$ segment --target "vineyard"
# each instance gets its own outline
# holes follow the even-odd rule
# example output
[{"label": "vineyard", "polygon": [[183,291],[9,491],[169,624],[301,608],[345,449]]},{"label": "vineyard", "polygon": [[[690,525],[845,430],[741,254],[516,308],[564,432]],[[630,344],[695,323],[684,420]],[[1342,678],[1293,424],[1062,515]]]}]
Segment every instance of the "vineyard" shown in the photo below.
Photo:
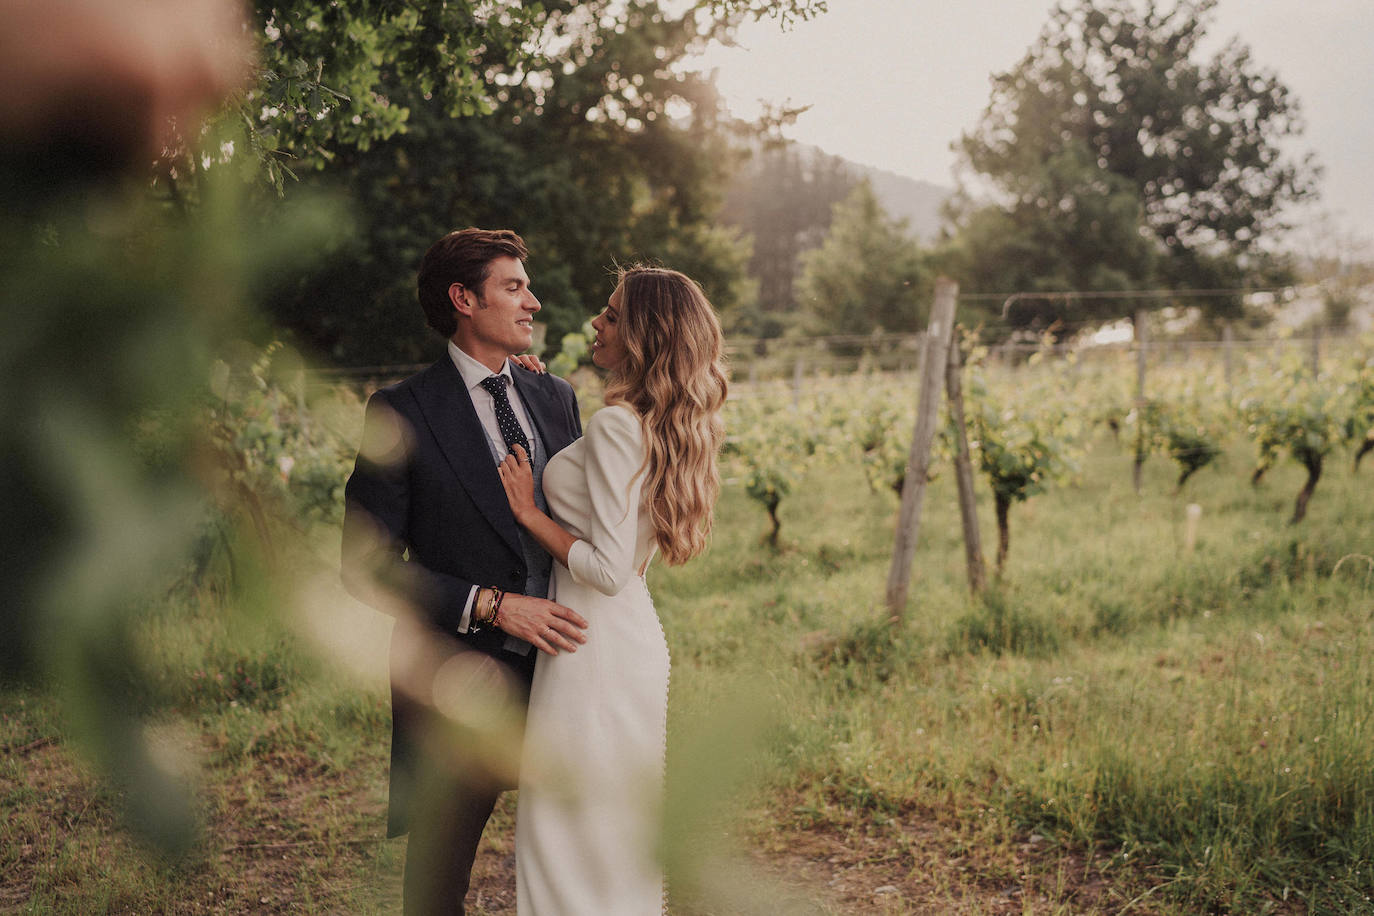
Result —
[{"label": "vineyard", "polygon": [[[1370,504],[1359,461],[1369,449],[1374,400],[1368,340],[1329,346],[1316,371],[1305,347],[1256,346],[1225,365],[1216,350],[1150,351],[1143,401],[1136,352],[1044,347],[1009,358],[963,337],[963,393],[980,525],[998,533],[994,575],[981,594],[969,594],[953,475],[954,431],[941,414],[907,615],[894,625],[881,601],[916,412],[919,359],[889,370],[751,381],[739,361],[728,407],[723,487],[711,550],[688,565],[651,571],[655,601],[672,649],[669,861],[676,913],[853,912],[1037,913],[1367,912],[1374,892],[1374,648]],[[7,705],[5,743],[31,754],[0,769],[20,805],[5,812],[16,839],[5,893],[52,912],[176,910],[165,889],[183,885],[236,911],[393,912],[403,845],[380,837],[387,737],[385,651],[389,620],[343,594],[336,571],[342,489],[359,437],[364,389],[316,380],[276,346],[220,367],[203,402],[201,472],[213,497],[191,560],[136,634],[155,726],[198,750],[208,822],[205,858],[175,879],[108,840],[114,804],[98,795],[78,823],[44,811],[73,790],[49,701],[21,694]],[[511,808],[498,813],[479,864],[477,912],[509,913]],[[156,416],[137,433],[149,462],[163,461]],[[55,873],[40,867],[60,849],[74,850]],[[592,379],[581,397],[588,412],[598,401]]]},{"label": "vineyard", "polygon": [[[1172,462],[1176,472],[1175,493],[1184,494],[1193,476],[1216,466],[1221,456],[1241,462],[1256,488],[1276,461],[1293,459],[1308,472],[1301,490],[1292,494],[1291,523],[1303,520],[1323,472],[1334,465],[1355,472],[1374,444],[1374,358],[1368,341],[1351,346],[1314,369],[1307,355],[1294,349],[1247,353],[1238,368],[1199,358],[1155,370],[1145,399],[1137,396],[1139,361],[1127,352],[1081,354],[1046,343],[1020,366],[1008,367],[973,339],[959,342],[964,352],[969,440],[974,462],[994,496],[999,532],[998,569],[1009,551],[1009,507],[1054,487],[1072,483],[1085,461],[1121,462],[1120,456],[1094,454],[1093,445],[1106,431],[1115,443],[1129,443],[1133,457],[1122,473],[1139,478],[1138,468],[1151,458]],[[804,476],[844,462],[860,463],[873,490],[902,493],[916,406],[917,373],[859,372],[844,376],[812,378],[804,385],[779,381],[738,386],[727,408],[727,466],[769,516],[768,542],[776,547],[780,536],[779,507]],[[942,411],[931,474],[947,469],[955,441],[947,407]]]},{"label": "vineyard", "polygon": [[[932,483],[906,618],[892,627],[880,600],[916,409],[916,372],[738,385],[729,406],[727,474],[747,503],[724,517],[727,559],[709,558],[713,583],[753,569],[760,580],[727,604],[681,573],[668,618],[687,645],[715,658],[722,644],[696,635],[726,614],[732,633],[804,634],[802,651],[779,660],[798,672],[777,688],[795,709],[773,749],[801,800],[790,819],[886,837],[891,856],[937,870],[940,860],[909,846],[912,831],[954,805],[962,825],[1010,824],[972,847],[1047,833],[1102,857],[1079,875],[1149,875],[1133,892],[1066,904],[1065,912],[1368,912],[1374,888],[1374,759],[1371,755],[1371,514],[1359,463],[1370,447],[1371,368],[1369,340],[1326,355],[1315,372],[1307,347],[1256,346],[1226,366],[1218,349],[1153,356],[1140,400],[1137,352],[1065,353],[1050,346],[1011,363],[965,339],[964,397],[982,526],[1000,528],[996,578],[981,597],[968,596],[952,475],[953,432],[942,414],[931,465]],[[967,898],[957,898],[912,911],[957,910]]]},{"label": "vineyard", "polygon": [[[1010,507],[1055,487],[1072,486],[1087,461],[1115,463],[1139,486],[1139,468],[1151,459],[1172,464],[1176,494],[1203,490],[1196,474],[1244,474],[1257,489],[1275,462],[1292,459],[1308,474],[1300,490],[1291,494],[1290,523],[1302,521],[1324,472],[1355,472],[1374,444],[1374,340],[1348,341],[1316,366],[1302,348],[1254,348],[1226,365],[1203,349],[1177,351],[1151,372],[1145,399],[1138,396],[1140,361],[1126,350],[1070,351],[1049,341],[1012,362],[966,335],[962,340],[969,446],[984,487],[992,492],[999,531],[998,568],[1004,567],[1009,546]],[[916,340],[903,340],[890,350],[901,354],[905,371],[875,371],[876,361],[852,360],[849,373],[758,382],[737,377],[727,407],[723,470],[767,515],[766,542],[776,550],[782,537],[779,509],[804,478],[848,463],[860,467],[871,490],[901,495],[917,403]],[[351,465],[362,393],[345,383],[308,387],[297,363],[273,366],[275,346],[234,371],[224,364],[214,384],[220,400],[209,410],[211,436],[223,472],[215,489],[224,507],[247,513],[265,533],[263,499],[310,525],[339,518],[342,481]],[[942,410],[929,473],[945,474],[956,444],[946,404]],[[1132,457],[1093,449],[1105,439],[1128,447]],[[746,366],[735,365],[736,376],[751,374]],[[584,412],[596,408],[584,392]]]}]

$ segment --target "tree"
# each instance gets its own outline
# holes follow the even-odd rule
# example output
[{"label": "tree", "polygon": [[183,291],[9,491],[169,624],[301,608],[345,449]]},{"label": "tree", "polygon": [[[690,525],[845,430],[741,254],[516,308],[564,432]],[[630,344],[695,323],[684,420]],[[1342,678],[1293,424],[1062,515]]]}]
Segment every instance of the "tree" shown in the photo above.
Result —
[{"label": "tree", "polygon": [[[967,211],[958,234],[948,239],[936,258],[942,270],[960,278],[969,291],[1020,292],[1104,291],[1136,288],[1147,283],[1156,268],[1156,247],[1142,231],[1143,206],[1127,180],[1096,165],[1084,144],[1074,144],[1038,164],[1032,180],[1042,191],[1039,197],[1015,200],[1004,206],[985,206]],[[1032,297],[1016,300],[1005,315],[990,315],[997,320],[1006,319],[1015,327],[1043,330],[1067,316],[1063,297]],[[1085,297],[1074,300],[1071,316],[1076,319],[1115,317],[1121,308],[1119,302]]]},{"label": "tree", "polygon": [[[1317,170],[1310,157],[1294,160],[1283,153],[1286,142],[1304,129],[1297,102],[1275,74],[1255,63],[1247,47],[1234,39],[1208,58],[1200,51],[1216,0],[1180,0],[1166,9],[1155,0],[1079,0],[1059,6],[1036,42],[1014,69],[995,77],[991,99],[980,124],[958,142],[962,165],[982,179],[978,189],[990,192],[1002,221],[969,205],[973,190],[965,187],[961,224],[974,232],[964,245],[971,265],[965,289],[987,289],[976,280],[1018,283],[1013,289],[1037,289],[1061,281],[1081,290],[1164,284],[1180,288],[1238,286],[1263,265],[1256,243],[1285,229],[1284,209],[1313,195]],[[1095,276],[1091,258],[1064,252],[1064,241],[1091,246],[1098,230],[1124,248],[1109,253]],[[1011,250],[1031,277],[984,266]],[[1208,301],[1215,312],[1239,313],[1239,298]],[[1132,221],[1151,243],[1153,257],[1132,239]]]},{"label": "tree", "polygon": [[1327,213],[1307,225],[1304,242],[1297,247],[1298,271],[1302,282],[1317,285],[1324,308],[1317,322],[1338,328],[1350,325],[1352,314],[1369,295],[1369,290],[1374,287],[1374,241],[1342,227]]},{"label": "tree", "polygon": [[[448,117],[468,117],[494,113],[499,86],[520,83],[593,31],[619,17],[606,3],[559,0],[526,3],[515,0],[420,0],[406,4],[390,0],[255,0],[249,30],[258,37],[258,78],[227,105],[223,118],[246,129],[246,144],[263,163],[263,175],[281,191],[286,177],[328,165],[342,148],[363,149],[408,130],[412,107],[394,91],[401,86],[426,99],[439,98]],[[728,30],[744,18],[772,17],[785,25],[824,13],[827,0],[697,0],[684,13],[707,28]],[[197,172],[196,158],[182,154],[179,170],[188,174]]]},{"label": "tree", "polygon": [[545,307],[538,318],[548,325],[547,341],[559,341],[602,306],[611,289],[609,269],[617,263],[648,258],[680,269],[697,279],[716,306],[727,311],[753,295],[745,274],[749,246],[715,220],[728,170],[737,158],[730,126],[722,121],[717,93],[708,81],[677,66],[705,37],[695,15],[668,15],[652,0],[623,3],[598,0],[577,6],[591,29],[518,81],[503,78],[493,90],[494,113],[487,117],[450,117],[447,99],[397,86],[389,91],[409,109],[408,130],[364,149],[343,149],[323,171],[303,179],[303,187],[342,187],[353,202],[361,224],[322,268],[300,277],[270,305],[275,318],[312,349],[345,364],[417,362],[434,351],[414,298],[414,269],[427,246],[446,231],[461,225],[511,226],[531,245],[534,287]]},{"label": "tree", "polygon": [[802,255],[802,270],[798,288],[799,300],[821,330],[834,334],[864,334],[874,331],[916,331],[930,293],[930,283],[923,268],[919,244],[907,235],[905,221],[891,219],[883,210],[867,180],[862,182],[842,201],[835,205],[830,230],[821,246]]},{"label": "tree", "polygon": [[748,271],[759,283],[757,310],[726,316],[733,329],[757,337],[778,337],[798,312],[794,288],[800,264],[800,254],[821,244],[830,225],[834,206],[854,189],[855,181],[844,160],[814,149],[804,150],[791,142],[759,149],[736,174],[726,193],[721,218],[752,236],[753,252]]}]

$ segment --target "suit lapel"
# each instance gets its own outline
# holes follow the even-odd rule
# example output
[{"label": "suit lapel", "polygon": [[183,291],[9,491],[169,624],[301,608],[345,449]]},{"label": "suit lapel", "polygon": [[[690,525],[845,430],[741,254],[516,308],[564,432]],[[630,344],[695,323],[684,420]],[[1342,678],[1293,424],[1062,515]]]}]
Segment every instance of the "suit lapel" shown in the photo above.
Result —
[{"label": "suit lapel", "polygon": [[546,453],[550,458],[572,441],[563,415],[562,405],[558,403],[552,384],[546,384],[540,376],[513,367],[512,379],[529,416],[545,445]]},{"label": "suit lapel", "polygon": [[451,469],[479,510],[517,554],[521,553],[518,531],[492,457],[486,434],[473,406],[462,377],[450,359],[446,356],[424,372],[423,382],[414,389],[420,409],[433,436]]}]

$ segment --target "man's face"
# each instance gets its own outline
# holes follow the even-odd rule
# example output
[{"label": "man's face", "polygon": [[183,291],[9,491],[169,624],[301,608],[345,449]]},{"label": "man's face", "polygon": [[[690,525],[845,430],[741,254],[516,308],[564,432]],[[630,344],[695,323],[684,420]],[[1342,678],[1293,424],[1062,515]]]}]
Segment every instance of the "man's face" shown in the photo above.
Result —
[{"label": "man's face", "polygon": [[523,263],[519,259],[507,256],[491,261],[488,276],[479,290],[462,290],[459,294],[469,307],[465,312],[469,319],[469,335],[472,345],[485,352],[472,354],[479,359],[488,354],[502,358],[525,351],[532,344],[533,316],[542,307],[530,289],[530,282]]}]

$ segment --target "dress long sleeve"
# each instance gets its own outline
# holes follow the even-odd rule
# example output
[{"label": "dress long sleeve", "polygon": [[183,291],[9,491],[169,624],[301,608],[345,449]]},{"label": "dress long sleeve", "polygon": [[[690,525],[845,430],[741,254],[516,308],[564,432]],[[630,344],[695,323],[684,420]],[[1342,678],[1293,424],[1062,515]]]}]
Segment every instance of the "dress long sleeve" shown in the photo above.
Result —
[{"label": "dress long sleeve", "polygon": [[619,593],[635,574],[634,561],[643,479],[644,448],[639,418],[628,408],[617,405],[599,410],[588,423],[585,438],[586,457],[585,470],[591,503],[590,529],[586,537],[575,542],[569,550],[567,564],[574,581],[611,596]]}]

